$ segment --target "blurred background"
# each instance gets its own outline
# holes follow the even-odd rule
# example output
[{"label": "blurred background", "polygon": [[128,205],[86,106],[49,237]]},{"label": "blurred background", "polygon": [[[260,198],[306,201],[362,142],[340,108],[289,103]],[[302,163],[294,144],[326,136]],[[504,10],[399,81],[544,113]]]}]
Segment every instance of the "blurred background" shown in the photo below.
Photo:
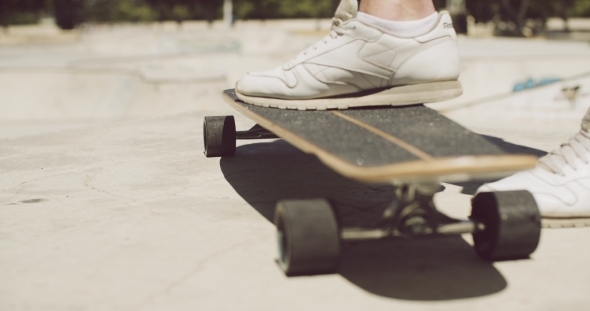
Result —
[{"label": "blurred background", "polygon": [[[222,101],[221,91],[232,87],[245,72],[276,68],[328,34],[337,0],[0,0],[0,310],[305,310],[309,309],[348,310],[474,310],[588,310],[588,248],[589,231],[582,228],[547,230],[533,260],[489,264],[479,259],[463,240],[437,241],[435,247],[420,243],[381,249],[380,244],[359,245],[340,275],[312,278],[286,279],[274,264],[275,229],[258,207],[271,209],[279,198],[349,196],[363,219],[392,189],[350,183],[283,142],[240,142],[237,158],[207,158],[203,155],[202,120],[205,115],[235,115],[238,129],[247,129],[253,124]],[[436,0],[437,8],[451,11],[457,32],[464,94],[454,100],[429,105],[472,130],[527,147],[549,152],[578,132],[581,118],[590,105],[590,0]],[[469,216],[472,184],[463,186],[447,185],[436,203],[449,207],[450,217]]]},{"label": "blurred background", "polygon": [[[224,18],[232,21],[260,19],[331,18],[339,0],[154,0],[1,0],[0,5],[0,23],[6,32],[11,25],[35,24],[45,17],[52,17],[61,29],[72,29],[88,23],[137,23],[173,21],[181,25],[184,21],[205,20],[212,24],[214,20]],[[527,0],[433,0],[437,9],[448,9],[456,18],[455,26],[460,33],[466,33],[469,18],[476,23],[493,23],[495,35],[529,36],[541,33],[547,30],[547,22],[552,18],[558,18],[562,20],[564,31],[570,30],[568,23],[569,18],[590,17],[590,0],[531,1]]]},{"label": "blurred background", "polygon": [[[5,127],[11,122],[59,121],[60,126],[74,120],[144,116],[225,109],[219,97],[221,90],[232,87],[237,79],[247,71],[270,69],[283,63],[325,35],[331,26],[330,20],[339,2],[335,0],[0,0],[0,101],[0,117]],[[531,1],[524,0],[434,0],[437,9],[451,12],[458,33],[462,61],[461,78],[465,91],[462,97],[435,107],[468,123],[484,116],[507,120],[506,110],[514,111],[508,116],[543,122],[547,120],[577,120],[587,105],[590,64],[590,0]]]}]

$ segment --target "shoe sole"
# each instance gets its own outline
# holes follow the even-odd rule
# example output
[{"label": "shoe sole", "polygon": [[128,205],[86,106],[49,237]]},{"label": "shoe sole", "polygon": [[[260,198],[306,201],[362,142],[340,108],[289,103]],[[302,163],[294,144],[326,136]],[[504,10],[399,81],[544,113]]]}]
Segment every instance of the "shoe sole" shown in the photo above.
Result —
[{"label": "shoe sole", "polygon": [[542,218],[541,223],[543,228],[565,228],[586,227],[590,227],[590,218]]},{"label": "shoe sole", "polygon": [[358,107],[381,106],[403,106],[419,104],[442,101],[456,98],[462,94],[462,87],[459,81],[443,81],[393,87],[385,90],[367,95],[360,96],[325,98],[301,100],[291,100],[250,96],[241,94],[236,92],[237,97],[241,100],[247,103],[259,106],[282,109],[303,110],[312,110],[345,109]]}]

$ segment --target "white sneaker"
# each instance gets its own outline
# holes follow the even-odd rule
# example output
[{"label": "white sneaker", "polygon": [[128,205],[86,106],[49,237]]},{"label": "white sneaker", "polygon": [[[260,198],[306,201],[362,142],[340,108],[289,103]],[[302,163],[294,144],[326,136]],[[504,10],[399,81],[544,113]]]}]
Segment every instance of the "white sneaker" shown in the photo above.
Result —
[{"label": "white sneaker", "polygon": [[330,34],[282,66],[270,71],[248,73],[236,83],[237,96],[245,102],[261,106],[288,109],[345,109],[349,107],[387,105],[406,105],[445,100],[457,97],[462,94],[461,84],[457,80],[459,76],[459,58],[455,32],[448,12],[439,12],[437,21],[431,30],[422,35],[414,37],[401,37],[391,34],[388,30],[362,22],[356,18],[358,11],[358,0],[342,0],[336,12]]},{"label": "white sneaker", "polygon": [[538,166],[532,170],[521,172],[493,183],[486,184],[479,188],[477,192],[519,190],[527,190],[533,194],[543,218],[543,225],[547,227],[557,227],[590,226],[590,108],[582,123],[582,130],[558,149],[553,151],[539,160]]}]

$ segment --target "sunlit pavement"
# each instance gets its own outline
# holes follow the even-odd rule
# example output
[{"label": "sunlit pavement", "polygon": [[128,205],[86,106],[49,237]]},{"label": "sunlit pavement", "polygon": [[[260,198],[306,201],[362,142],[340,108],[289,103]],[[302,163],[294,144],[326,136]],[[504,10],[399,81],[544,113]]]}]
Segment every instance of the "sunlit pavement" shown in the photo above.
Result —
[{"label": "sunlit pavement", "polygon": [[[277,267],[272,212],[275,201],[284,198],[325,197],[356,207],[361,218],[371,214],[371,206],[390,199],[390,186],[366,186],[344,179],[282,141],[242,142],[234,158],[206,158],[202,152],[202,120],[205,115],[235,114],[218,96],[247,71],[273,68],[314,42],[328,27],[328,21],[246,22],[229,31],[218,24],[209,29],[202,23],[135,26],[92,26],[75,33],[60,33],[48,26],[15,29],[0,38],[0,310],[475,310],[586,310],[590,304],[590,228],[545,229],[538,250],[527,260],[488,263],[478,258],[469,245],[470,237],[407,241],[389,241],[345,245],[338,275],[286,278]],[[461,38],[463,98],[433,106],[471,129],[542,152],[557,147],[577,131],[581,117],[590,103],[590,46],[584,42],[483,38]],[[478,184],[450,185],[435,198],[447,213],[461,218],[469,214],[469,199]],[[560,78],[561,82],[512,94],[514,85],[529,80]],[[569,100],[562,89],[580,86],[581,90],[574,100]],[[237,127],[247,128],[253,124],[237,114]]]}]

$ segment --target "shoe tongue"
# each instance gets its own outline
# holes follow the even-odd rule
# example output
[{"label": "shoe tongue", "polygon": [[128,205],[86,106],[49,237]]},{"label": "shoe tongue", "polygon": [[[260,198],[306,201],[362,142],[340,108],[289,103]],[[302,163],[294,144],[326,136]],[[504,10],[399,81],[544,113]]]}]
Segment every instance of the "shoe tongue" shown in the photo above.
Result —
[{"label": "shoe tongue", "polygon": [[341,0],[335,14],[335,17],[341,19],[342,21],[346,21],[348,20],[356,17],[358,12],[358,4],[357,0]]}]

